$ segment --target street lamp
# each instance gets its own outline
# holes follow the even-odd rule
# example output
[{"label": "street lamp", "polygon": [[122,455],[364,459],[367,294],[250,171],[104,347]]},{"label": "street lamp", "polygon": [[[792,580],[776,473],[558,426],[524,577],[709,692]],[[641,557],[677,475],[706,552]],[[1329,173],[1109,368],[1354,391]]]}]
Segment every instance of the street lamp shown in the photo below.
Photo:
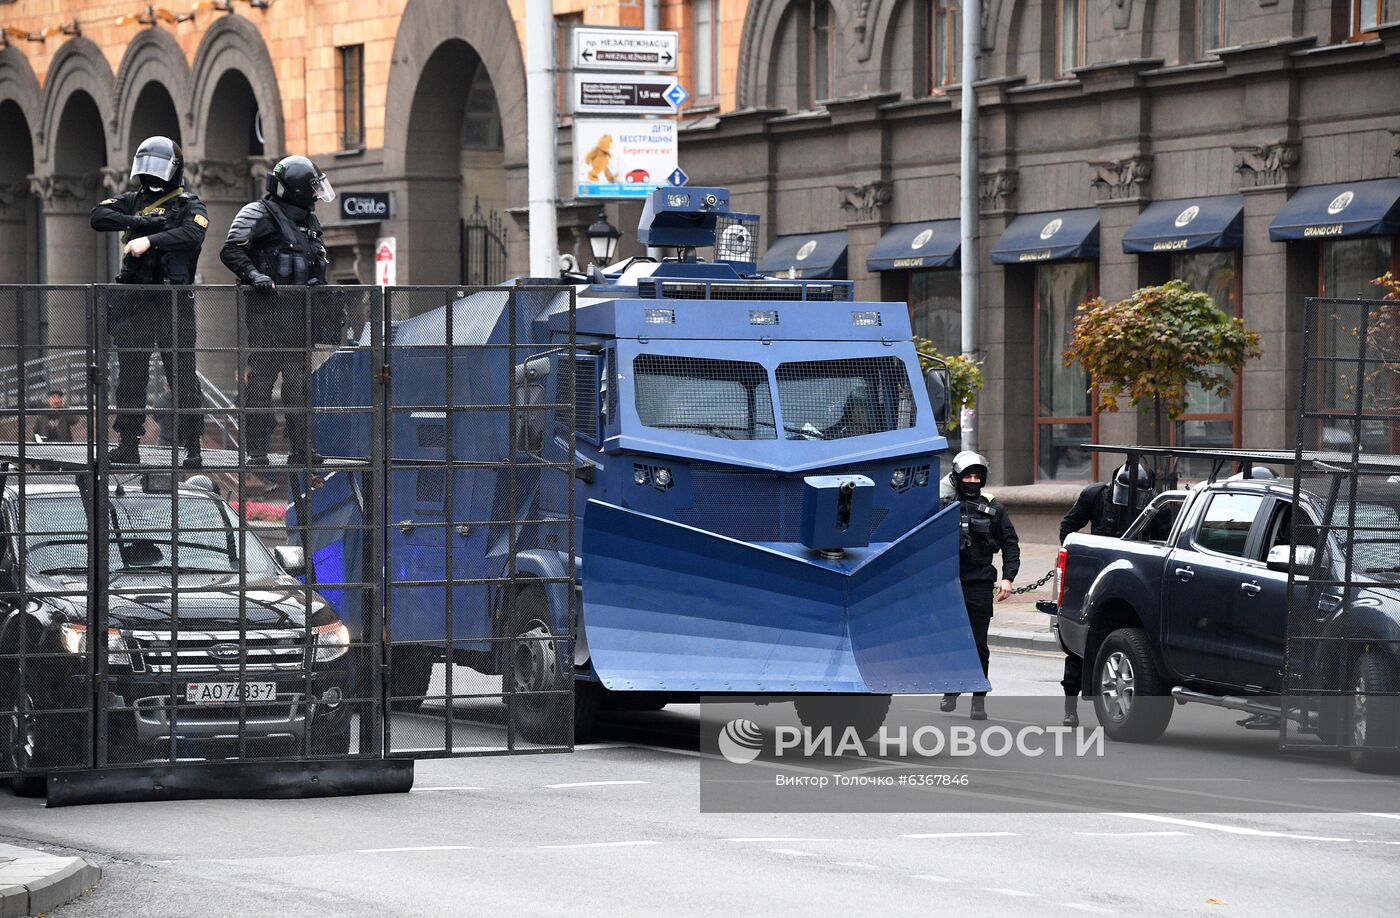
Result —
[{"label": "street lamp", "polygon": [[587,228],[586,233],[592,253],[594,263],[600,266],[610,264],[614,254],[618,240],[623,234],[608,222],[605,211],[600,211],[597,221]]}]

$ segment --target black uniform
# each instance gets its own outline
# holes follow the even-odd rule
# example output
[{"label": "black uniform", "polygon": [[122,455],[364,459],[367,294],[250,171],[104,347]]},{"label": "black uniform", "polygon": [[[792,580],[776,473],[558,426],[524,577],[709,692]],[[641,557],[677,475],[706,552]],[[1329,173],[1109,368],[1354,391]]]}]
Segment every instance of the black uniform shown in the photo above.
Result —
[{"label": "black uniform", "polygon": [[[245,408],[270,408],[272,390],[279,375],[289,451],[294,459],[304,454],[307,441],[304,409],[307,403],[309,344],[332,340],[339,331],[342,307],[338,298],[295,291],[260,290],[247,296],[249,356]],[[254,285],[320,286],[326,283],[327,256],[318,219],[312,212],[269,195],[242,208],[233,221],[220,258],[242,284]],[[273,417],[260,412],[247,418],[247,450],[250,456],[265,456],[268,450]],[[311,314],[310,335],[308,340],[308,308]]]},{"label": "black uniform", "polygon": [[[944,507],[956,501],[960,504],[961,526],[960,557],[960,580],[984,675],[988,674],[990,655],[987,639],[993,611],[995,585],[999,579],[1014,581],[1020,566],[1019,539],[1007,512],[994,498],[983,493],[972,499],[943,498],[941,503]],[[1002,556],[1002,569],[1000,579],[993,561],[998,550]],[[986,692],[973,693],[981,697]]]},{"label": "black uniform", "polygon": [[[185,411],[203,406],[196,374],[194,293],[187,290],[175,294],[174,316],[170,296],[135,291],[111,293],[108,304],[108,327],[118,354],[119,374],[115,400],[119,414],[113,426],[123,440],[139,440],[144,431],[150,352],[159,349],[166,378],[180,405],[179,433],[183,443],[197,442],[205,427],[202,413]],[[194,283],[196,265],[209,222],[207,209],[197,196],[179,187],[163,192],[140,189],[101,201],[91,212],[91,227],[100,231],[121,231],[122,243],[145,236],[150,242],[151,248],[141,257],[125,255],[116,281],[120,284],[185,285]]]},{"label": "black uniform", "polygon": [[[1089,524],[1091,534],[1116,538],[1122,536],[1135,516],[1125,507],[1112,503],[1112,486],[1108,483],[1094,483],[1087,486],[1081,491],[1072,507],[1062,520],[1058,531],[1061,544],[1070,533],[1081,530],[1085,524]],[[1083,659],[1067,651],[1061,685],[1066,696],[1078,696],[1082,690]]]}]

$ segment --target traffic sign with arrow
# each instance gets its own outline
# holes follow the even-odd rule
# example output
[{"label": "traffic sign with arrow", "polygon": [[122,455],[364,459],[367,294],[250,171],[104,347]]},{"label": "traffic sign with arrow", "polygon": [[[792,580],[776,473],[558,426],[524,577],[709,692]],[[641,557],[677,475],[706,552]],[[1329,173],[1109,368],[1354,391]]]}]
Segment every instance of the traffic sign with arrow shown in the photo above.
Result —
[{"label": "traffic sign with arrow", "polygon": [[678,33],[670,31],[648,31],[621,29],[576,28],[574,32],[573,57],[573,68],[577,70],[641,70],[671,72],[677,69]]},{"label": "traffic sign with arrow", "polygon": [[627,113],[669,115],[679,109],[690,97],[688,92],[677,82],[666,76],[585,74],[578,72],[575,76],[575,112],[613,114]]}]

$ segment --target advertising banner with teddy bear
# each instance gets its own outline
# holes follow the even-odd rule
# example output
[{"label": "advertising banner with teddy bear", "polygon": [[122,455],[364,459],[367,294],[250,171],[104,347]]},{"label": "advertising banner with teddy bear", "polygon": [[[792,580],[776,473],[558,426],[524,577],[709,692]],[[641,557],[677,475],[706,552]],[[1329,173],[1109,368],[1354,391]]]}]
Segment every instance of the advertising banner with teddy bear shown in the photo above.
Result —
[{"label": "advertising banner with teddy bear", "polygon": [[573,123],[574,185],[577,198],[641,198],[654,188],[671,184],[670,176],[678,170],[678,146],[677,123],[670,120],[646,120],[638,118],[592,119],[576,118]]}]

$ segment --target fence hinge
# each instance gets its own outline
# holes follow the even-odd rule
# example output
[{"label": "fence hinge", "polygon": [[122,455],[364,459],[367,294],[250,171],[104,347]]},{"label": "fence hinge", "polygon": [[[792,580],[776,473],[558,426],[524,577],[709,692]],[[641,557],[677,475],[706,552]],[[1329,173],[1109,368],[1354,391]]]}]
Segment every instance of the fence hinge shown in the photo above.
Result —
[{"label": "fence hinge", "polygon": [[382,383],[388,383],[391,378],[391,365],[385,364],[380,367],[379,372],[379,381]]},{"label": "fence hinge", "polygon": [[89,364],[87,376],[88,385],[94,388],[98,386],[101,380],[102,367],[98,364]]}]

